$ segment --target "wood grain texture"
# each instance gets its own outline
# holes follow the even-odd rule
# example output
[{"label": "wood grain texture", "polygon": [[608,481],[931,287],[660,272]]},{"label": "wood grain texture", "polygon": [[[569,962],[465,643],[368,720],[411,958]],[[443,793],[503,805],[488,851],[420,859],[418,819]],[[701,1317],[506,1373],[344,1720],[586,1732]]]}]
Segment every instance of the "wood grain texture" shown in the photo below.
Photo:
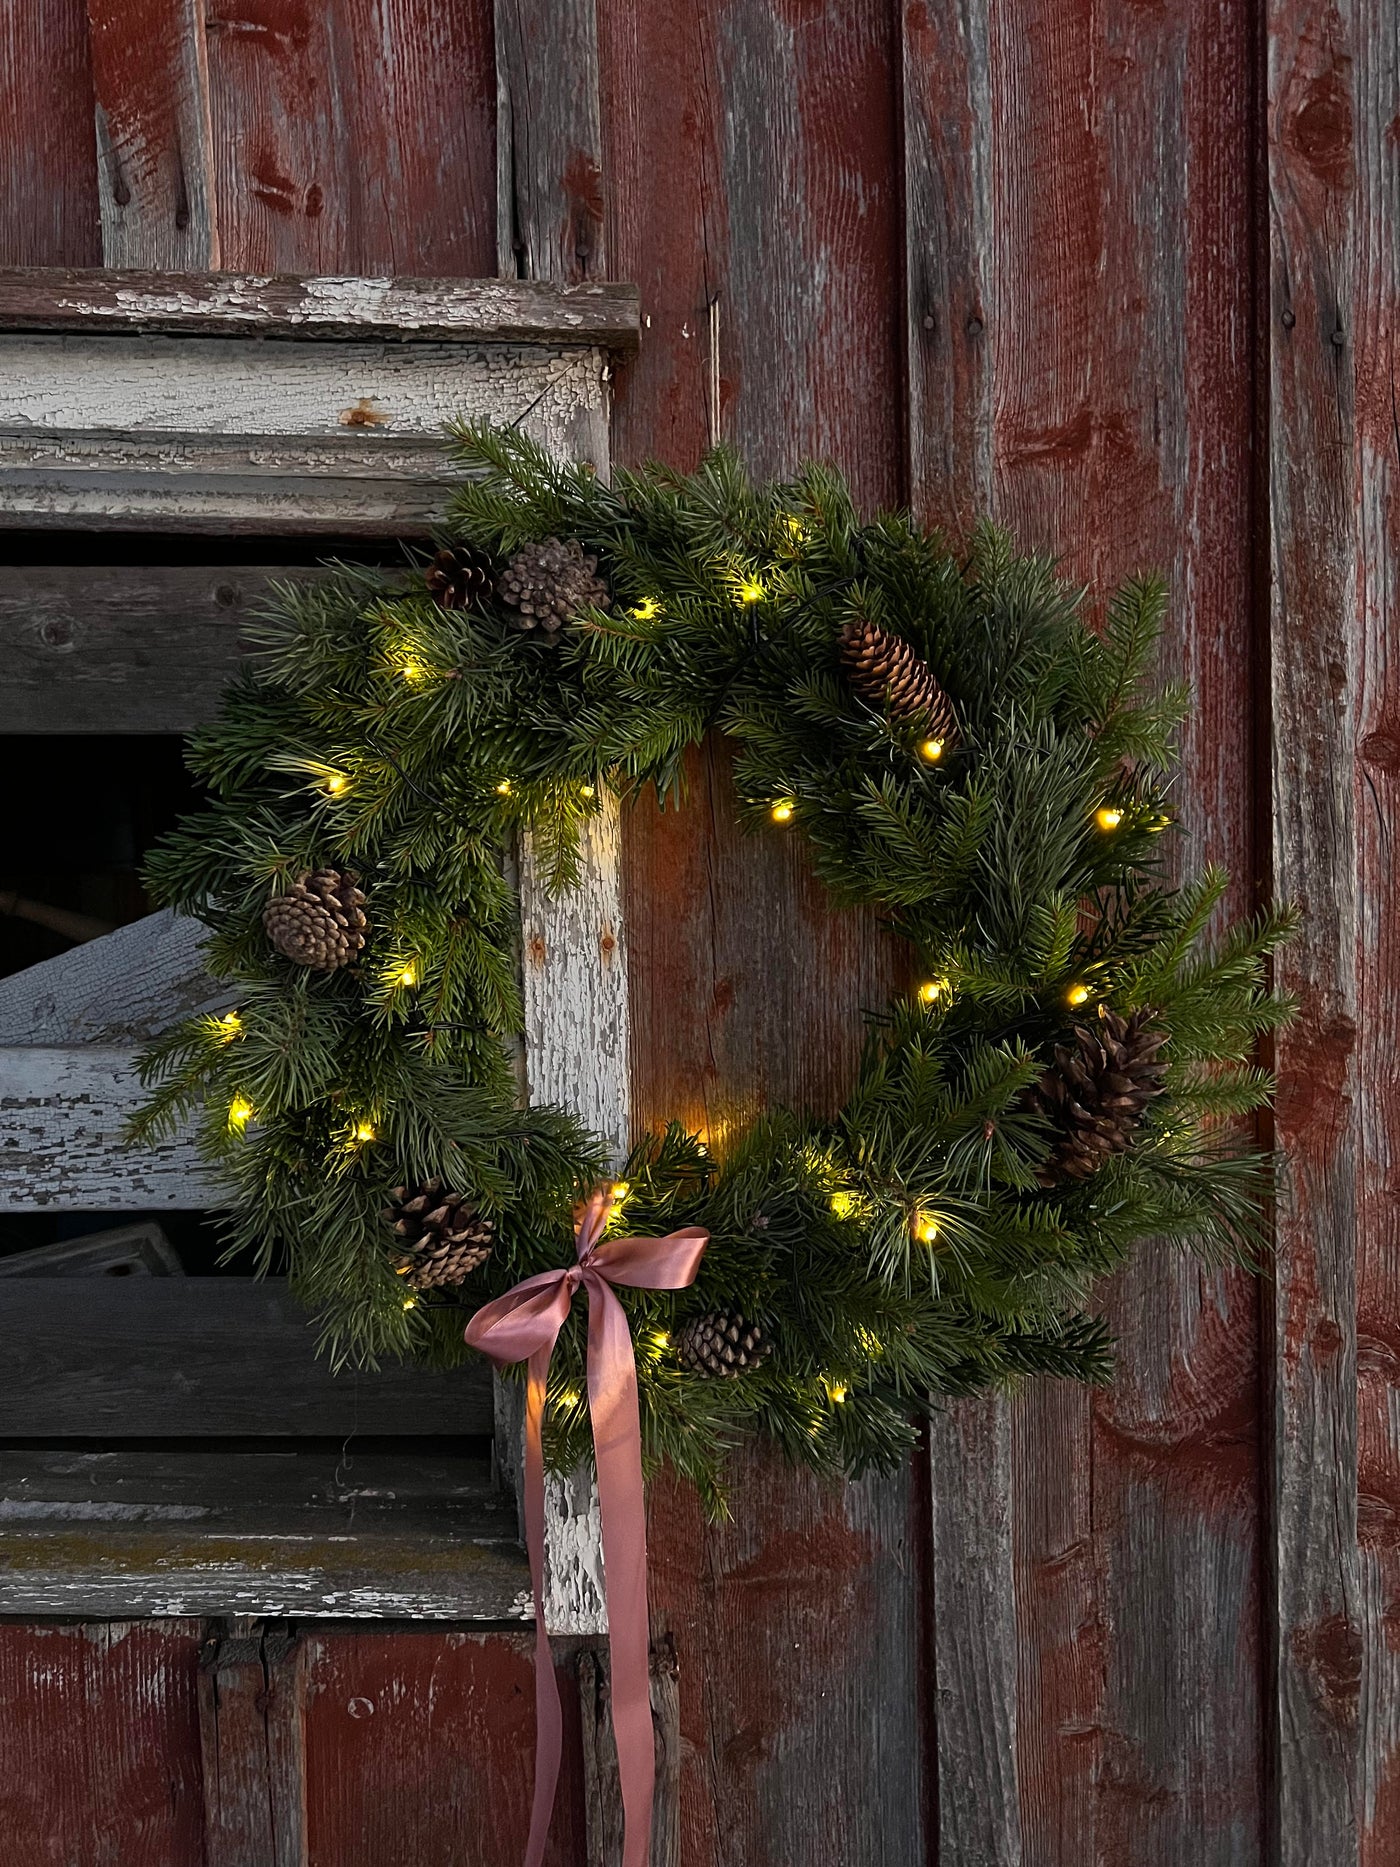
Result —
[{"label": "wood grain texture", "polygon": [[92,139],[87,130],[94,109],[86,0],[45,0],[45,4],[10,5],[0,9],[0,175],[0,266],[95,265],[102,257],[96,169]]},{"label": "wood grain texture", "polygon": [[0,1286],[0,1314],[7,1340],[7,1379],[0,1395],[0,1438],[216,1436],[491,1435],[489,1374],[476,1363],[450,1373],[432,1374],[392,1364],[377,1371],[335,1373],[314,1353],[315,1327],[280,1279],[202,1278],[9,1279]]},{"label": "wood grain texture", "polygon": [[595,0],[495,0],[495,34],[497,85],[497,264],[503,277],[576,281],[606,277],[603,171],[598,36]]},{"label": "wood grain texture", "polygon": [[0,274],[0,329],[48,332],[147,331],[195,335],[347,339],[367,335],[424,341],[471,340],[510,343],[582,344],[626,351],[638,342],[638,294],[634,285],[608,282],[559,284],[544,280],[317,277],[198,272],[37,267]]},{"label": "wood grain texture", "polygon": [[442,429],[453,418],[478,416],[520,425],[556,451],[596,454],[603,411],[603,354],[586,348],[355,344],[270,345],[216,338],[11,335],[0,340],[0,525],[135,526],[150,530],[420,533],[441,514],[453,476],[442,445]]},{"label": "wood grain texture", "polygon": [[[578,1654],[577,1666],[586,1815],[586,1867],[621,1867],[625,1825],[610,1707],[611,1689],[610,1660],[604,1650],[584,1650]],[[680,1804],[681,1758],[679,1664],[673,1640],[666,1638],[652,1647],[650,1659],[650,1697],[655,1743],[655,1781],[648,1867],[681,1867]]]},{"label": "wood grain texture", "polygon": [[149,1219],[119,1227],[0,1256],[0,1278],[27,1277],[154,1276],[182,1276],[183,1267],[159,1223]]},{"label": "wood grain texture", "polygon": [[197,1621],[166,1620],[45,1626],[0,1622],[0,1695],[10,1712],[0,1723],[0,1849],[9,1860],[51,1867],[141,1862],[143,1867],[190,1867],[204,1858],[197,1689],[200,1629]]},{"label": "wood grain texture", "polygon": [[1394,655],[1396,229],[1400,176],[1392,127],[1399,77],[1393,17],[1369,4],[1342,12],[1280,3],[1268,8],[1270,471],[1275,870],[1280,889],[1301,903],[1304,933],[1282,958],[1281,979],[1300,997],[1300,1020],[1280,1041],[1277,1131],[1283,1152],[1274,1315],[1278,1857],[1282,1867],[1320,1859],[1388,1867],[1400,1857],[1400,1674],[1395,1629],[1400,1608],[1400,1422],[1397,1418],[1394,1178],[1396,989],[1393,824],[1399,766]]},{"label": "wood grain texture", "polygon": [[203,969],[202,945],[208,933],[200,922],[164,909],[0,981],[0,1045],[62,1047],[81,1045],[132,1047],[161,1033],[183,1017],[225,1008],[235,996],[226,982],[213,980]]},{"label": "wood grain texture", "polygon": [[199,1668],[200,1725],[205,1824],[205,1867],[307,1867],[304,1725],[305,1644],[281,1628],[246,1634],[211,1634],[204,1643]]},{"label": "wood grain texture", "polygon": [[206,0],[210,84],[222,265],[242,271],[486,278],[495,272],[494,93],[490,0],[443,6],[427,0]]},{"label": "wood grain texture", "polygon": [[[1250,631],[1250,41],[1245,20],[1200,5],[1088,18],[1032,3],[1010,8],[905,9],[912,492],[920,509],[957,527],[983,501],[1026,545],[1052,548],[1097,589],[1154,562],[1172,574],[1175,599],[1166,670],[1194,681],[1198,709],[1184,749],[1189,784],[1180,802],[1196,857],[1224,857],[1242,878],[1233,904],[1249,902],[1252,655]],[[958,1765],[972,1747],[1000,1745],[1006,1710],[1000,1655],[1014,1637],[1021,1657],[1016,1711],[1019,1830],[979,1837],[987,1859],[1253,1862],[1263,1849],[1261,1731],[1239,1708],[1261,1689],[1255,1324],[1252,1292],[1147,1253],[1107,1299],[1124,1347],[1118,1382],[1100,1398],[1047,1385],[1016,1406],[1011,1439],[1012,1540],[981,1470],[983,1452],[1007,1450],[987,1411],[972,1460],[959,1444],[935,1505],[935,1572],[1002,1578],[977,1601],[989,1633],[981,1675],[967,1678],[968,1648],[936,1628],[938,1678],[967,1681],[953,1701],[939,1695],[940,1819],[976,1833],[986,1785]],[[1188,1632],[1171,1619],[1180,1600],[1198,1604]]]},{"label": "wood grain texture", "polygon": [[93,75],[103,261],[110,267],[149,267],[180,271],[218,268],[221,259],[214,201],[214,158],[205,34],[205,0],[88,0]]},{"label": "wood grain texture", "polygon": [[[531,1634],[340,1630],[308,1630],[306,1739],[309,1840],[315,1867],[519,1867],[529,1823],[534,1732]],[[578,1704],[572,1651],[557,1660],[564,1719],[564,1765],[545,1867],[579,1867],[585,1858]]]},{"label": "wood grain texture", "polygon": [[[0,566],[0,650],[7,672],[0,694],[0,732],[54,735],[89,733],[187,733],[213,716],[227,685],[244,658],[243,626],[268,598],[270,585],[318,575],[297,567],[210,566]],[[0,998],[8,997],[9,980],[0,981]]]}]

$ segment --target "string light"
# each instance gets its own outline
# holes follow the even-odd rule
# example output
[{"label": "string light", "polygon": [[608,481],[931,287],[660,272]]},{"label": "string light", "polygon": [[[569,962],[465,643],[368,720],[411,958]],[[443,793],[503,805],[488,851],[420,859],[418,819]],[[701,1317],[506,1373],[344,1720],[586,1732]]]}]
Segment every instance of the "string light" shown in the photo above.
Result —
[{"label": "string light", "polygon": [[578,1406],[580,1399],[580,1393],[578,1389],[572,1387],[563,1391],[558,1397],[557,1405],[560,1410],[572,1410]]},{"label": "string light", "polygon": [[780,824],[785,823],[791,820],[795,811],[795,803],[789,799],[781,799],[776,801],[771,805],[769,814],[773,821]]},{"label": "string light", "polygon": [[739,596],[742,603],[746,605],[752,604],[762,600],[765,594],[763,586],[760,582],[751,579],[745,581],[740,587]]},{"label": "string light", "polygon": [[941,739],[931,737],[922,741],[919,747],[919,754],[922,759],[930,764],[938,762],[942,757],[945,747],[945,742]]},{"label": "string light", "polygon": [[624,1180],[613,1183],[610,1196],[612,1204],[619,1204],[627,1198],[631,1191],[630,1183]]},{"label": "string light", "polygon": [[402,987],[411,987],[416,985],[418,981],[416,967],[412,961],[402,967],[397,976],[396,983]]},{"label": "string light", "polygon": [[923,983],[919,989],[920,1000],[927,1006],[932,1006],[942,997],[946,989],[945,982],[940,980],[931,980]]},{"label": "string light", "polygon": [[407,657],[400,662],[398,671],[402,678],[410,682],[415,683],[425,679],[428,671],[422,663],[411,657]]},{"label": "string light", "polygon": [[355,1125],[353,1132],[353,1139],[358,1143],[370,1143],[377,1139],[377,1130],[369,1121],[361,1121]]},{"label": "string light", "polygon": [[645,622],[654,619],[660,612],[660,603],[653,597],[646,597],[634,608],[629,612],[634,619]]},{"label": "string light", "polygon": [[497,793],[502,796],[510,796],[512,793],[512,786],[511,781],[507,779],[503,779],[495,787]]},{"label": "string light", "polygon": [[1065,995],[1067,1004],[1072,1008],[1078,1008],[1087,1002],[1092,995],[1089,987],[1081,982],[1076,982],[1069,987]]},{"label": "string light", "polygon": [[938,1221],[931,1214],[921,1213],[916,1216],[914,1227],[915,1237],[924,1245],[934,1245],[940,1234],[940,1227]]},{"label": "string light", "polygon": [[838,1382],[829,1382],[826,1387],[830,1400],[836,1404],[842,1404],[847,1400],[848,1389],[845,1385]]},{"label": "string light", "polygon": [[656,1348],[663,1351],[670,1346],[671,1338],[670,1333],[665,1330],[657,1329],[652,1332],[651,1341]]},{"label": "string light", "polygon": [[1110,833],[1118,828],[1123,820],[1124,812],[1121,808],[1110,806],[1102,806],[1095,812],[1094,821],[1101,832]]},{"label": "string light", "polygon": [[252,1118],[255,1112],[251,1104],[242,1095],[234,1098],[229,1109],[229,1126],[234,1129],[242,1130]]},{"label": "string light", "polygon": [[580,790],[580,796],[586,800],[591,800],[596,794],[594,785],[583,785]]},{"label": "string light", "polygon": [[417,1306],[417,1298],[410,1296],[402,1300],[402,1307],[405,1312],[412,1310]]},{"label": "string light", "polygon": [[850,1216],[857,1206],[857,1200],[856,1195],[848,1191],[837,1191],[830,1196],[830,1208],[833,1214],[840,1220]]},{"label": "string light", "polygon": [[216,1021],[216,1027],[220,1035],[220,1041],[224,1043],[231,1042],[242,1034],[243,1027],[240,1015],[237,1011],[231,1011]]},{"label": "string light", "polygon": [[324,788],[330,796],[335,797],[342,795],[348,786],[349,780],[346,774],[339,772],[331,772],[324,778]]}]

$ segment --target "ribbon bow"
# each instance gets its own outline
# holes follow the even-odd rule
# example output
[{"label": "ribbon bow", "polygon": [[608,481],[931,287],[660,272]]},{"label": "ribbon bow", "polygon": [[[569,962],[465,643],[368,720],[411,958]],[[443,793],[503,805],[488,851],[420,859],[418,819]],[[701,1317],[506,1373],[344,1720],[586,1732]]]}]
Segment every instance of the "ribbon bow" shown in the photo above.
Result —
[{"label": "ribbon bow", "polygon": [[623,1867],[645,1867],[649,1852],[655,1761],[649,1690],[649,1642],[643,1477],[636,1365],[627,1316],[611,1286],[677,1290],[693,1283],[708,1240],[707,1231],[690,1225],[661,1238],[601,1238],[614,1200],[610,1188],[593,1192],[576,1223],[576,1264],[532,1276],[477,1311],[465,1329],[466,1341],[500,1366],[528,1361],[524,1513],[536,1619],[536,1781],[525,1867],[541,1867],[562,1750],[562,1716],[543,1610],[544,1509],[543,1419],[551,1354],[580,1285],[589,1298],[587,1386],[596,1458],[612,1664],[612,1708],[625,1822]]}]

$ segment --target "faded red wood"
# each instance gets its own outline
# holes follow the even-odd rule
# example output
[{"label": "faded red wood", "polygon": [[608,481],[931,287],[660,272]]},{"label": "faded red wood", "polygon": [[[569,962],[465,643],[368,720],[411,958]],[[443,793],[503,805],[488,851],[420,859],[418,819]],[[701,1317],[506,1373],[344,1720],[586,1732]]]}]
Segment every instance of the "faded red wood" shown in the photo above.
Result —
[{"label": "faded red wood", "polygon": [[101,260],[101,235],[92,125],[93,97],[86,0],[32,0],[0,8],[0,265],[91,265]]},{"label": "faded red wood", "polygon": [[[518,1867],[529,1823],[534,1735],[533,1635],[312,1629],[306,1630],[306,1743],[309,1853],[317,1867]],[[585,1812],[574,1654],[563,1648],[556,1659],[564,1717],[564,1766],[547,1859],[548,1867],[576,1867],[585,1857]]]},{"label": "faded red wood", "polygon": [[490,0],[463,0],[448,7],[429,0],[207,0],[208,60],[216,167],[216,210],[224,267],[251,271],[493,277],[496,271],[495,92]]},{"label": "faded red wood", "polygon": [[1301,1018],[1280,1043],[1279,1139],[1283,1149],[1275,1319],[1278,1829],[1280,1867],[1321,1860],[1391,1867],[1400,1861],[1400,1445],[1395,1402],[1400,1326],[1396,1289],[1397,979],[1393,829],[1400,792],[1400,692],[1395,671],[1397,202],[1400,198],[1394,10],[1375,1],[1346,11],[1276,0],[1268,9],[1269,204],[1268,311],[1274,536],[1271,583],[1275,737],[1274,847],[1279,885],[1302,905],[1304,929],[1279,970],[1301,1001]]},{"label": "faded red wood", "polygon": [[197,1687],[200,1628],[195,1621],[85,1625],[0,1624],[0,1698],[7,1710],[0,1722],[0,1856],[24,1867],[126,1867],[193,1867],[204,1859]]},{"label": "faded red wood", "polygon": [[[916,497],[934,515],[962,521],[977,486],[1025,546],[1049,546],[1099,591],[1140,565],[1167,569],[1177,593],[1166,662],[1197,687],[1182,803],[1196,862],[1209,853],[1237,870],[1236,906],[1247,903],[1256,859],[1252,840],[1251,445],[1251,47],[1246,16],[1195,3],[1148,11],[1024,4],[952,14],[915,3],[905,9],[913,465]],[[1147,1253],[1107,1299],[1123,1344],[1118,1381],[1101,1397],[1046,1385],[1016,1405],[1011,1438],[1015,1611],[979,1595],[992,1705],[1001,1639],[1014,1634],[1022,1657],[1016,1718],[1020,1829],[995,1843],[1030,1862],[1250,1862],[1262,1849],[1261,1731],[1240,1709],[1261,1691],[1254,1292]],[[964,1512],[945,1491],[934,1569],[959,1579],[1008,1560],[1001,1520],[977,1492],[978,1456],[956,1442],[944,1448],[943,1482],[962,1488]],[[972,1691],[940,1700],[939,1752],[946,1768],[971,1747],[960,1727],[988,1715]],[[951,1769],[939,1797],[946,1843],[949,1813],[976,1827],[984,1787]],[[975,1444],[996,1455],[990,1413]]]}]

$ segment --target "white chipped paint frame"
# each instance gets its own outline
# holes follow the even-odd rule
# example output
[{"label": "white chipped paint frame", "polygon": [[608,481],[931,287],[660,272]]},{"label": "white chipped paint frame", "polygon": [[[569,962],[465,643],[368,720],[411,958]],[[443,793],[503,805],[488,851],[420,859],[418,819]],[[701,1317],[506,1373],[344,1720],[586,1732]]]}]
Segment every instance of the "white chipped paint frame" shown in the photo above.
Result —
[{"label": "white chipped paint frame", "polygon": [[[443,341],[443,303],[435,305],[434,341],[395,341],[353,334],[299,341],[283,326],[222,337],[142,330],[138,309],[118,303],[101,332],[0,331],[0,526],[368,534],[427,528],[442,512],[448,483],[440,444],[444,421],[462,413],[519,425],[554,453],[607,469],[608,351],[572,330],[568,313],[527,341],[491,342],[479,311],[485,287],[461,287],[475,308],[458,342]],[[228,997],[203,976],[195,925],[165,914],[0,984],[0,1207],[35,1210],[37,1184],[48,1205],[151,1209],[201,1201],[192,1145],[180,1138],[136,1158],[121,1146],[122,1127],[138,1096],[132,1052],[152,1031]],[[621,917],[618,810],[610,801],[589,829],[581,885],[562,899],[549,896],[527,843],[520,857],[526,1077],[530,1099],[565,1103],[623,1153],[629,1128],[626,956]],[[586,1473],[549,1481],[546,1620],[554,1633],[592,1633],[606,1629],[597,1495]],[[498,1383],[498,1447],[506,1472],[519,1482],[519,1389]],[[336,281],[337,324],[355,299],[354,282]],[[515,1609],[531,1619],[528,1596]]]}]

